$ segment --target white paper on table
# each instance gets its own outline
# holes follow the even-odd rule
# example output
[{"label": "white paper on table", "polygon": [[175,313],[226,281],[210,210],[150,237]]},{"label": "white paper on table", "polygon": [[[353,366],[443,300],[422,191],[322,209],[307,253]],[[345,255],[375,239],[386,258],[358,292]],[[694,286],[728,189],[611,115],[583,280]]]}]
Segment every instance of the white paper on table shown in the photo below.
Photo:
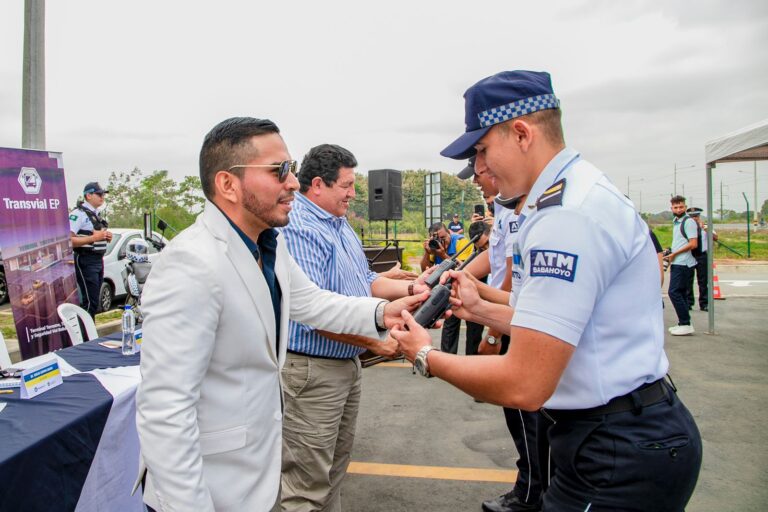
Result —
[{"label": "white paper on table", "polygon": [[114,397],[116,397],[127,391],[135,391],[135,389],[141,381],[140,366],[137,365],[133,366],[129,366],[101,369],[97,369],[87,372],[93,374],[107,391]]}]

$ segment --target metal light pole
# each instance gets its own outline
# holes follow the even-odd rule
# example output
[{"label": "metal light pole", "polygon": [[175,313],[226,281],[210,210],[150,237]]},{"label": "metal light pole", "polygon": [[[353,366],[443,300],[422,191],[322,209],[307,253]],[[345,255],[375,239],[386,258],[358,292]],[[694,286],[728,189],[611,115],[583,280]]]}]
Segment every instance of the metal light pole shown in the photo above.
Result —
[{"label": "metal light pole", "polygon": [[747,258],[751,257],[750,229],[749,210],[749,202],[745,193],[743,191],[742,194],[747,206],[746,216],[747,238]]},{"label": "metal light pole", "polygon": [[754,184],[754,221],[756,225],[759,221],[759,212],[758,208],[759,208],[758,200],[757,177],[756,165],[756,161],[753,162]]},{"label": "metal light pole", "polygon": [[677,195],[677,171],[680,170],[693,168],[697,165],[693,164],[683,167],[678,167],[676,163],[674,165],[674,194],[672,195]]},{"label": "metal light pole", "polygon": [[45,42],[44,38],[45,18],[45,0],[25,0],[23,74],[22,101],[22,147],[32,149],[45,149],[46,144],[45,137]]}]

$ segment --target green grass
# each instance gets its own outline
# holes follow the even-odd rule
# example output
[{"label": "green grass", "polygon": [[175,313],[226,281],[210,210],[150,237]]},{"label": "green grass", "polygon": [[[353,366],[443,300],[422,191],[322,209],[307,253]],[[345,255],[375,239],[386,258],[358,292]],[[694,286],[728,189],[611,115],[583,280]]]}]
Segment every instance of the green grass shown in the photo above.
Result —
[{"label": "green grass", "polygon": [[[742,254],[742,257],[724,248],[721,244],[715,243],[715,248],[714,258],[719,259],[742,259],[746,260],[747,250],[747,234],[745,230],[717,230],[720,243],[722,243]],[[768,231],[762,230],[750,233],[750,256],[749,260],[762,261],[768,260]],[[653,226],[653,230],[662,246],[662,247],[667,248],[671,246],[672,234],[672,227],[670,223],[669,225],[663,225]]]}]

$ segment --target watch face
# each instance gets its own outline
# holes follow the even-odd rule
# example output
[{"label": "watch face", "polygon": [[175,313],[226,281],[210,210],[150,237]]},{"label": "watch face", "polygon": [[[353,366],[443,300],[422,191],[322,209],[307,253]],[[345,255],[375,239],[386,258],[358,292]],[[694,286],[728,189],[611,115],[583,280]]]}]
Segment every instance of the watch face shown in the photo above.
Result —
[{"label": "watch face", "polygon": [[427,375],[426,374],[426,371],[424,363],[420,358],[416,358],[414,361],[414,366],[419,373],[423,376]]}]

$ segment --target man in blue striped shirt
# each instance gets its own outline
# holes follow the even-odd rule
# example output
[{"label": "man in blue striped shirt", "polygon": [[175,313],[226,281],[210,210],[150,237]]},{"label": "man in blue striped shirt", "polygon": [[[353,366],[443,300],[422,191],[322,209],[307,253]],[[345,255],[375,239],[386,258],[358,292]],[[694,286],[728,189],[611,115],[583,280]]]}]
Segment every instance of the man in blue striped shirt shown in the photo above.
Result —
[{"label": "man in blue striped shirt", "polygon": [[[285,400],[281,506],[283,511],[298,512],[320,510],[341,511],[340,487],[350,460],[361,393],[361,368],[358,356],[367,349],[386,357],[398,355],[397,345],[391,337],[384,342],[370,338],[322,331],[291,321],[287,359],[282,372]],[[354,172],[357,162],[352,153],[337,145],[324,144],[311,149],[304,159],[298,177],[301,186],[289,216],[290,223],[281,230],[292,256],[310,279],[321,288],[350,296],[402,297],[414,291],[410,281],[388,279],[370,271],[360,242],[345,217],[351,201],[355,196]],[[416,292],[427,289],[417,284]]]}]

